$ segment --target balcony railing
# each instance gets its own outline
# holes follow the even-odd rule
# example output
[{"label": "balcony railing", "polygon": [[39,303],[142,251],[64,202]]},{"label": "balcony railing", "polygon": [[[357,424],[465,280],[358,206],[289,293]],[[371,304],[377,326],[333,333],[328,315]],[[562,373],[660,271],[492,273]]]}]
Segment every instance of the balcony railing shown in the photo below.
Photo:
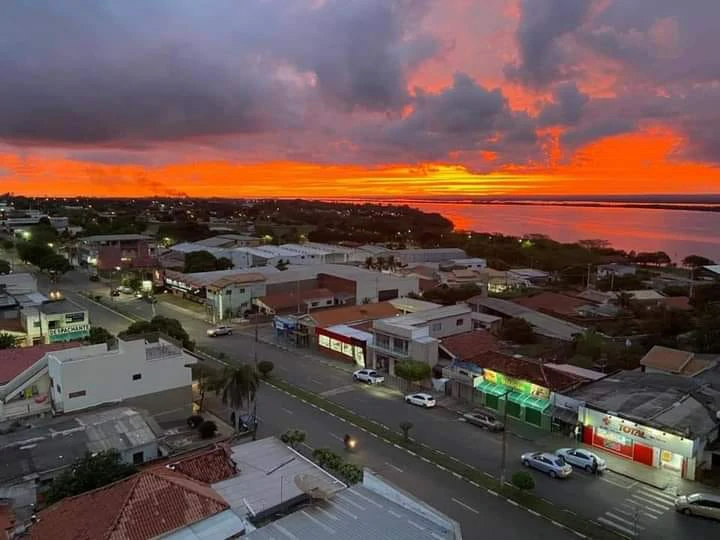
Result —
[{"label": "balcony railing", "polygon": [[50,411],[52,406],[51,401],[48,396],[36,396],[30,399],[16,400],[6,403],[0,403],[0,421],[4,421],[32,416]]},{"label": "balcony railing", "polygon": [[383,353],[392,355],[396,357],[400,357],[405,358],[409,357],[409,353],[407,349],[398,348],[392,347],[392,345],[386,347],[375,342],[370,346],[374,349]]}]

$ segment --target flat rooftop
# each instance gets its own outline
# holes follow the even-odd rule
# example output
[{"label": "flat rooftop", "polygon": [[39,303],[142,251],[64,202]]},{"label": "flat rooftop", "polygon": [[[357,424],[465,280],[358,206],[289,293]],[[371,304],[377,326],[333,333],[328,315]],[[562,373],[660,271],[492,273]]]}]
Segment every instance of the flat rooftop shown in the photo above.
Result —
[{"label": "flat rooftop", "polygon": [[413,328],[427,324],[434,321],[451,317],[466,315],[471,314],[471,308],[465,304],[456,304],[458,305],[444,306],[420,311],[406,315],[394,317],[386,319],[382,319],[382,322],[396,326],[409,328]]},{"label": "flat rooftop", "polygon": [[130,241],[149,240],[153,238],[147,235],[139,234],[109,234],[107,235],[96,235],[84,237],[80,238],[80,241],[92,243],[93,242],[125,241]]}]

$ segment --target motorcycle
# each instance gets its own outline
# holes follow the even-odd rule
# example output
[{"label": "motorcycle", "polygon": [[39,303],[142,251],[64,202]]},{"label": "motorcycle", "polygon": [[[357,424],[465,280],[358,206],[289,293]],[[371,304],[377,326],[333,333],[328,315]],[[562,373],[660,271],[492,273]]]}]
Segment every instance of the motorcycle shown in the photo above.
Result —
[{"label": "motorcycle", "polygon": [[344,441],[345,449],[349,451],[354,450],[357,444],[357,440],[348,434],[346,434],[344,438]]}]

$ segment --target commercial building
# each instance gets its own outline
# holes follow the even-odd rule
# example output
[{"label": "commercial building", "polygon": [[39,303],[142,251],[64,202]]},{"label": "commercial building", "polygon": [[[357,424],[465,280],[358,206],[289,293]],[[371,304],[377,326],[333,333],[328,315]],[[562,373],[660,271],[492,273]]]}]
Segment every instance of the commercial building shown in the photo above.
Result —
[{"label": "commercial building", "polygon": [[74,341],[81,340],[89,336],[91,326],[88,311],[84,310],[64,299],[45,302],[36,307],[25,308],[21,313],[21,321],[26,334],[26,345],[36,345],[42,343],[50,343]]},{"label": "commercial building", "polygon": [[404,264],[425,263],[444,263],[459,259],[467,259],[467,255],[464,250],[457,248],[430,248],[428,249],[411,249],[389,250],[382,255],[386,257],[393,256],[395,260]]},{"label": "commercial building", "polygon": [[155,268],[157,253],[157,244],[150,236],[139,234],[115,234],[113,235],[97,235],[80,238],[78,245],[78,259],[81,264],[85,263],[96,268],[101,271],[112,271],[117,268],[126,269]]},{"label": "commercial building", "polygon": [[582,441],[617,456],[691,480],[695,478],[697,470],[720,466],[720,454],[713,445],[717,441],[720,422],[720,390],[702,380],[663,373],[653,373],[637,371],[623,371],[590,384],[570,393],[570,397],[582,403],[579,409],[578,421],[582,426]]},{"label": "commercial building", "polygon": [[620,277],[632,275],[636,275],[637,269],[635,266],[616,263],[609,263],[611,264],[598,265],[596,270],[597,278],[600,279],[611,277],[613,276]]},{"label": "commercial building", "polygon": [[197,244],[213,248],[229,249],[241,247],[255,247],[262,244],[262,239],[258,237],[246,235],[234,234],[223,234],[195,242]]},{"label": "commercial building", "polygon": [[336,296],[334,292],[324,288],[317,288],[315,289],[303,289],[296,292],[288,292],[262,296],[254,299],[253,302],[259,313],[270,315],[308,313],[312,310],[317,309],[324,309],[342,303]]},{"label": "commercial building", "polygon": [[0,227],[10,231],[18,232],[25,228],[38,224],[44,218],[48,219],[51,226],[58,230],[63,230],[67,228],[69,224],[69,217],[55,216],[51,216],[38,210],[29,209],[27,210],[19,210],[7,205],[0,203]]},{"label": "commercial building", "polygon": [[432,367],[438,363],[438,347],[439,339],[471,331],[472,327],[470,307],[463,304],[425,310],[407,315],[373,321],[371,331],[374,337],[370,350],[370,366],[394,374],[395,362],[410,359],[425,362]]}]

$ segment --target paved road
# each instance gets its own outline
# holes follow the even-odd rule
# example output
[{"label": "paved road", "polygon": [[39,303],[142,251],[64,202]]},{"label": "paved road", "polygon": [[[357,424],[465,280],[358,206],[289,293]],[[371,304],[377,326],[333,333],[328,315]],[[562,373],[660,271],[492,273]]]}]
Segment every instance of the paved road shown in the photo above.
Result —
[{"label": "paved road", "polygon": [[[399,432],[399,423],[408,419],[413,425],[412,436],[418,441],[432,446],[497,477],[500,469],[501,438],[459,421],[457,415],[445,409],[423,410],[406,405],[397,392],[384,388],[353,384],[347,370],[330,367],[326,361],[320,362],[315,355],[299,351],[285,352],[265,343],[255,343],[251,328],[229,336],[209,339],[205,334],[208,324],[171,306],[159,303],[156,313],[178,318],[201,347],[208,347],[228,355],[230,359],[243,362],[251,361],[256,347],[258,358],[274,361],[277,374],[294,384],[319,393],[361,415],[382,422]],[[664,492],[610,472],[597,479],[578,470],[567,481],[555,480],[534,472],[537,493],[557,504],[623,534],[630,535],[637,531],[639,538],[709,538],[720,534],[720,525],[711,521],[689,518],[676,514],[672,508],[673,493]],[[73,271],[63,289],[70,300],[86,307],[90,311],[93,324],[103,326],[114,333],[128,327],[128,320],[72,291],[88,287],[87,277]],[[508,440],[508,472],[519,469],[520,453],[538,449],[535,443],[511,436]],[[122,299],[124,308],[145,317],[151,317],[150,305],[139,300]],[[271,421],[274,415],[269,415],[260,405],[264,415]],[[107,286],[102,286],[99,290],[107,296]]]}]

